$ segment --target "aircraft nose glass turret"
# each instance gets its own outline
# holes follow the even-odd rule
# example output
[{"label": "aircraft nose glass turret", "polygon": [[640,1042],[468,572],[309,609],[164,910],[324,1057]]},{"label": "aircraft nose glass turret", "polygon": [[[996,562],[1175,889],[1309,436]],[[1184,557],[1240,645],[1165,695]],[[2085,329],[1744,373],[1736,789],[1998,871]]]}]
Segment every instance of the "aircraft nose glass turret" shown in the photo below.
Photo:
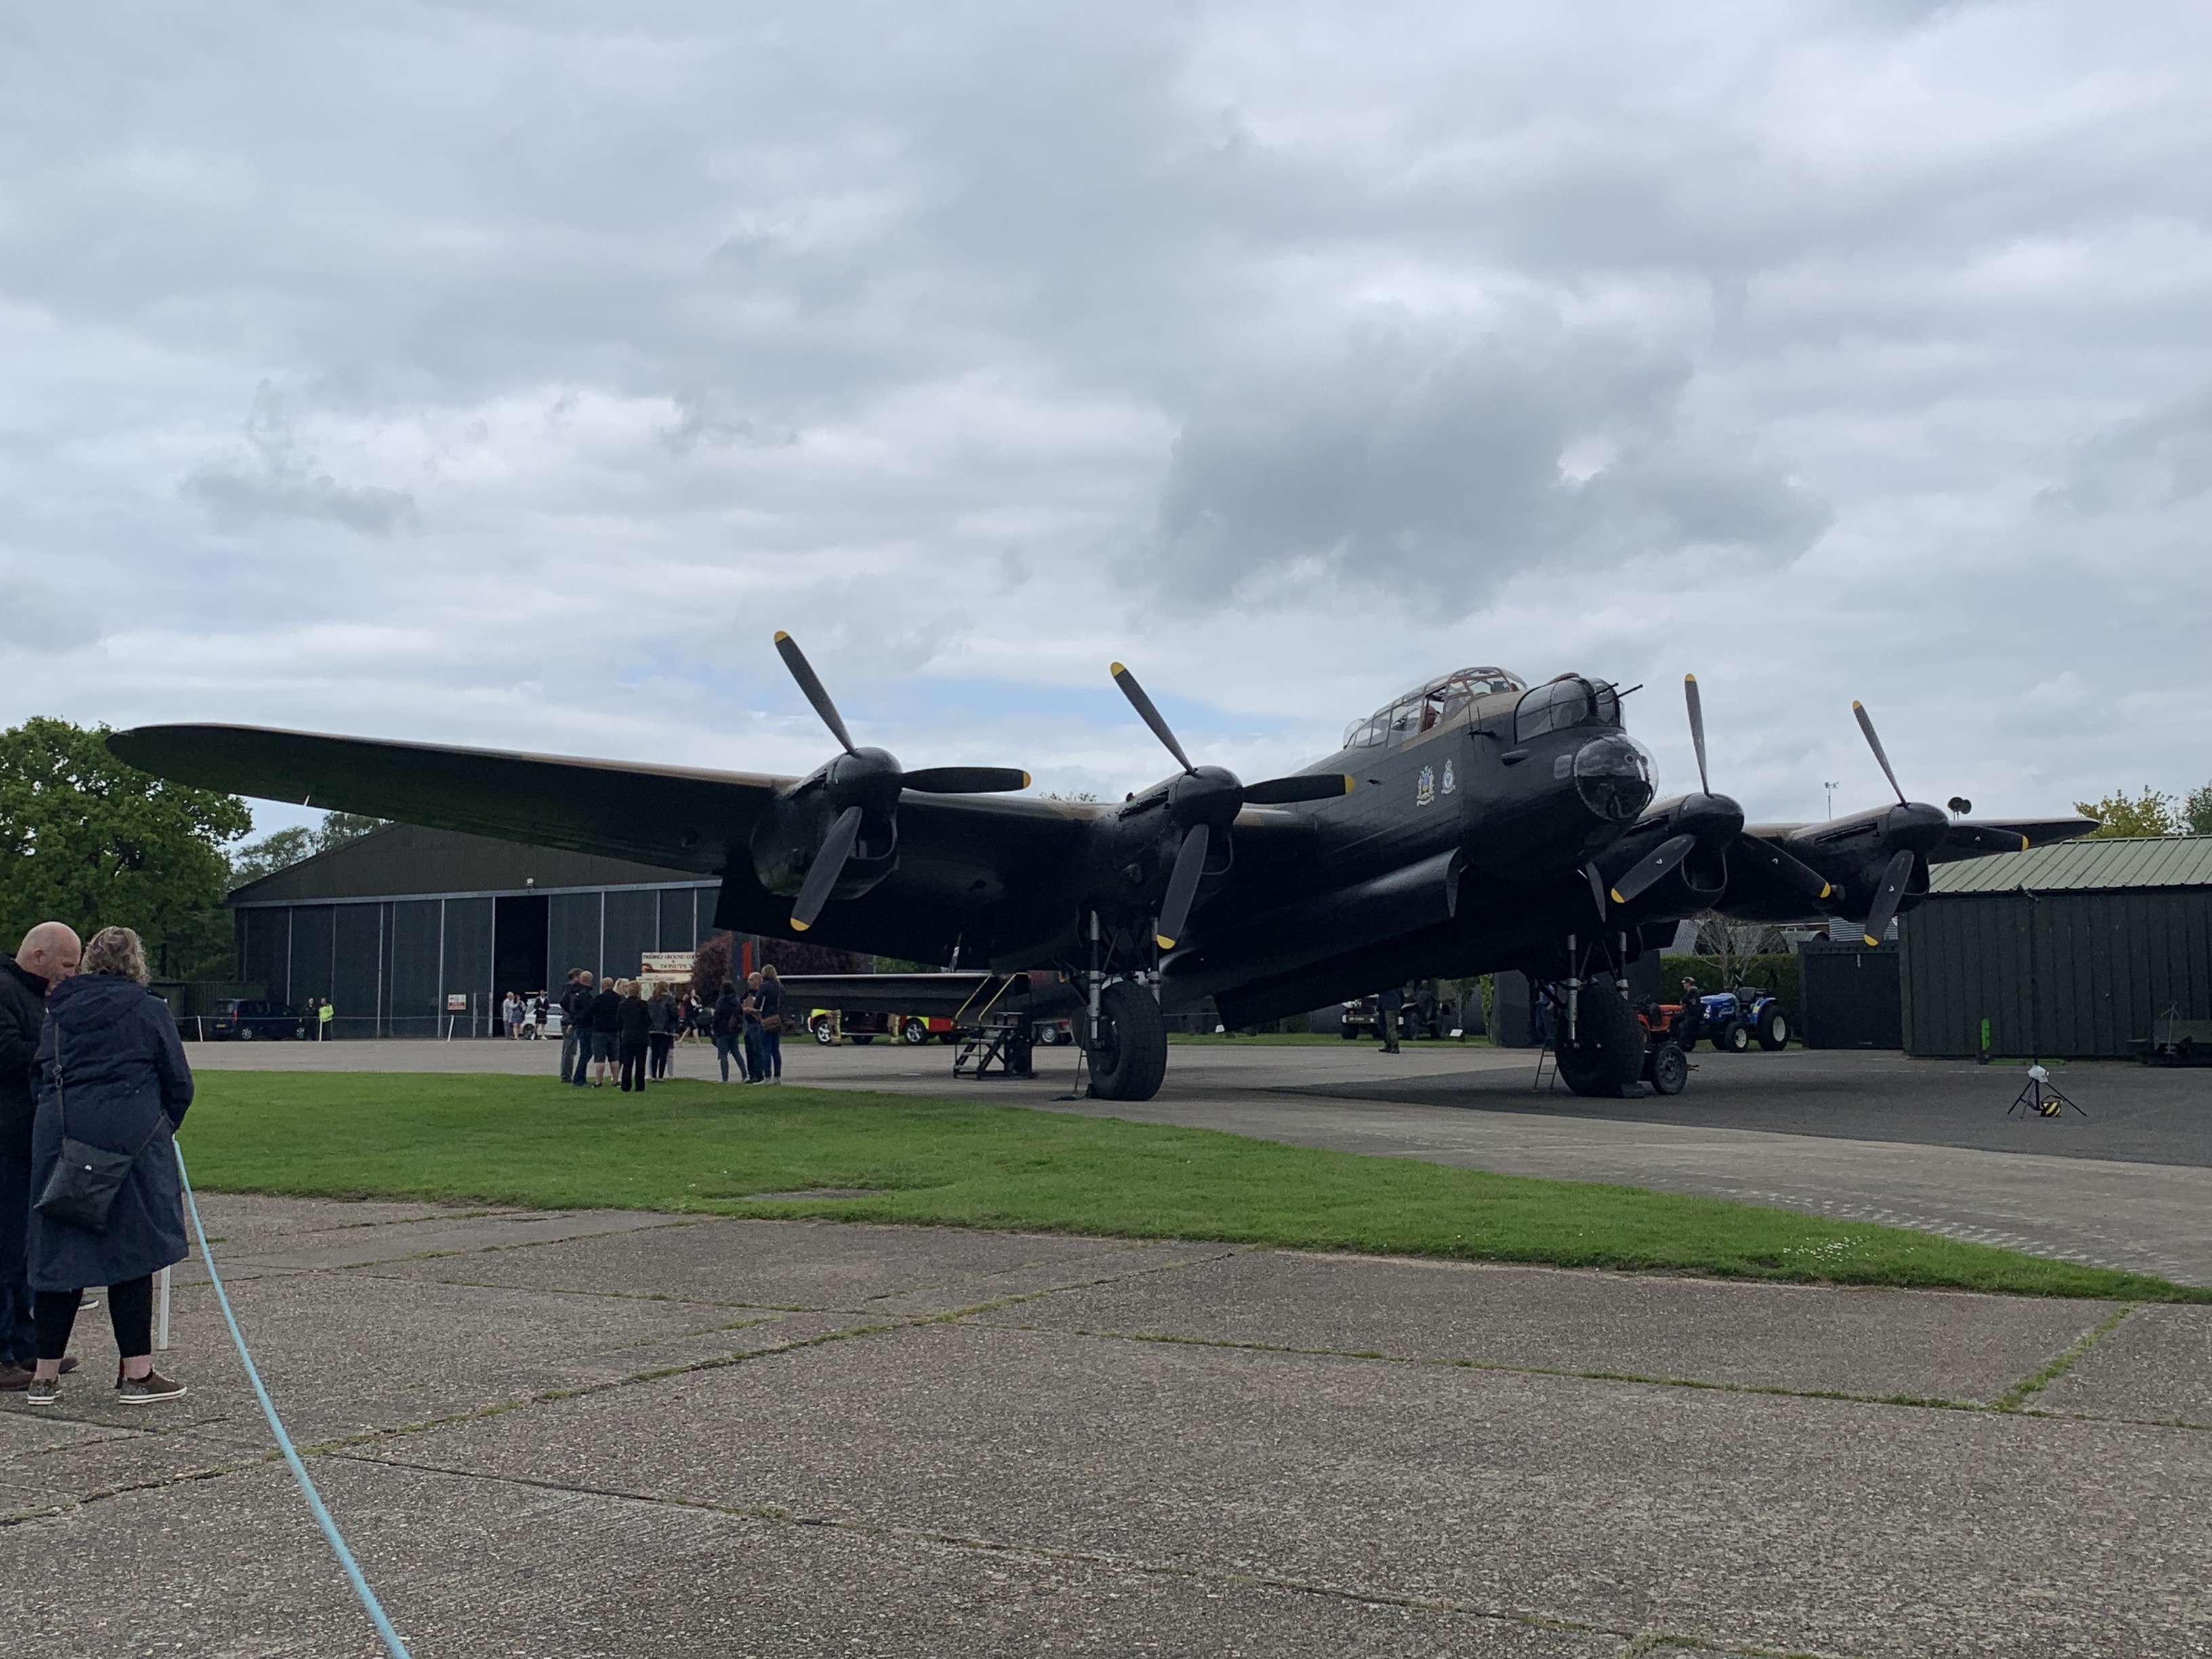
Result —
[{"label": "aircraft nose glass turret", "polygon": [[1648,763],[1640,750],[1624,735],[1610,734],[1584,744],[1576,753],[1571,771],[1583,801],[1597,817],[1610,822],[1632,823],[1652,800],[1653,787]]}]

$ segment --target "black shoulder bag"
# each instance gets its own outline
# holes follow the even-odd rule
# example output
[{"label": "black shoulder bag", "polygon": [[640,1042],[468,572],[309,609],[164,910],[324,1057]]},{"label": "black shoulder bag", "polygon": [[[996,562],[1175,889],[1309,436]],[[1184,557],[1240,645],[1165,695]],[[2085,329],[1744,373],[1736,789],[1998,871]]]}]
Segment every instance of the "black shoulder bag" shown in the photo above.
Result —
[{"label": "black shoulder bag", "polygon": [[57,1052],[53,1074],[62,1139],[58,1162],[33,1207],[48,1219],[100,1235],[106,1231],[112,1203],[136,1162],[159,1136],[167,1122],[167,1112],[157,1108],[157,1121],[152,1132],[134,1152],[118,1152],[73,1138],[67,1133],[64,1079],[57,1032]]}]

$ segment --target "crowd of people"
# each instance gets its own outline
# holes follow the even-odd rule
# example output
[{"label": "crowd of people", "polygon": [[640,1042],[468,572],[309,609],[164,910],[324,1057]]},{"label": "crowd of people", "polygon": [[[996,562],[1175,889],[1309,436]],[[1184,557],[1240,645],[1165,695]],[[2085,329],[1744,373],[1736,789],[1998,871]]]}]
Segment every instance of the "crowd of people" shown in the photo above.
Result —
[{"label": "crowd of people", "polygon": [[0,956],[0,1390],[24,1390],[32,1406],[54,1405],[76,1363],[67,1345],[87,1291],[103,1288],[120,1360],[112,1388],[120,1404],[143,1405],[181,1398],[185,1386],[155,1371],[152,1360],[153,1274],[186,1257],[179,1172],[172,1139],[193,1098],[193,1080],[167,1006],[149,991],[145,949],[131,928],[104,927],[87,943],[59,921],[33,927],[12,956]]},{"label": "crowd of people", "polygon": [[[723,1082],[730,1082],[733,1058],[742,1082],[781,1081],[780,1036],[783,1028],[783,992],[772,966],[750,975],[742,986],[726,983],[710,1006],[689,992],[680,996],[664,984],[647,994],[642,981],[597,976],[584,968],[571,969],[557,1004],[562,1015],[561,1081],[577,1086],[605,1087],[611,1068],[621,1091],[643,1091],[648,1082],[669,1079],[676,1045],[681,1039],[712,1037]],[[533,1017],[526,999],[510,994],[501,1006],[509,1037],[520,1037],[532,1023],[542,1032],[549,1021],[550,1006],[539,997]]]}]

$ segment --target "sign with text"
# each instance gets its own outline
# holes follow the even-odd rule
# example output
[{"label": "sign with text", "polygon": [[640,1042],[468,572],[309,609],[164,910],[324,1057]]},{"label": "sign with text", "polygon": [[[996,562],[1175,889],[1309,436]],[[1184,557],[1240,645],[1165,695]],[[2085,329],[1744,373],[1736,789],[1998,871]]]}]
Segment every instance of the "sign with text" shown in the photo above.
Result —
[{"label": "sign with text", "polygon": [[469,995],[465,993],[450,993],[446,997],[446,1011],[453,1013],[466,1013],[469,1010]]}]

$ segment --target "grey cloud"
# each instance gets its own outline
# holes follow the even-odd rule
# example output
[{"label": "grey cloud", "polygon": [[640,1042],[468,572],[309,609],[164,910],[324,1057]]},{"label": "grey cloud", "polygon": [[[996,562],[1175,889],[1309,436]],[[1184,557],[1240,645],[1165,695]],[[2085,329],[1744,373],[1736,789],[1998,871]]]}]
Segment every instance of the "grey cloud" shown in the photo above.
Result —
[{"label": "grey cloud", "polygon": [[2044,491],[2038,501],[2046,507],[2086,517],[2122,509],[2163,507],[2185,501],[2212,489],[2212,384],[2188,396],[2104,428],[2077,446],[2067,465],[2065,483]]},{"label": "grey cloud", "polygon": [[0,592],[4,592],[4,602],[0,602],[0,643],[42,654],[61,654],[97,643],[106,632],[99,608],[83,597],[65,592],[30,572],[21,561],[0,565]]},{"label": "grey cloud", "polygon": [[304,452],[281,398],[264,385],[257,396],[239,453],[196,470],[179,484],[180,492],[204,505],[219,529],[242,530],[287,520],[322,520],[371,538],[388,538],[397,532],[421,533],[422,521],[412,495],[378,486],[344,483],[319,470],[312,453]]},{"label": "grey cloud", "polygon": [[1523,318],[1507,333],[1457,346],[1417,337],[1368,342],[1290,380],[1248,387],[1194,416],[1177,442],[1162,494],[1154,558],[1162,578],[1215,593],[1261,586],[1290,569],[1337,575],[1465,614],[1517,573],[1611,568],[1635,557],[1705,547],[1741,548],[1784,562],[1802,554],[1829,520],[1826,505],[1757,459],[1721,453],[1682,432],[1682,400],[1692,374],[1686,361],[1618,336],[1580,334]]}]

